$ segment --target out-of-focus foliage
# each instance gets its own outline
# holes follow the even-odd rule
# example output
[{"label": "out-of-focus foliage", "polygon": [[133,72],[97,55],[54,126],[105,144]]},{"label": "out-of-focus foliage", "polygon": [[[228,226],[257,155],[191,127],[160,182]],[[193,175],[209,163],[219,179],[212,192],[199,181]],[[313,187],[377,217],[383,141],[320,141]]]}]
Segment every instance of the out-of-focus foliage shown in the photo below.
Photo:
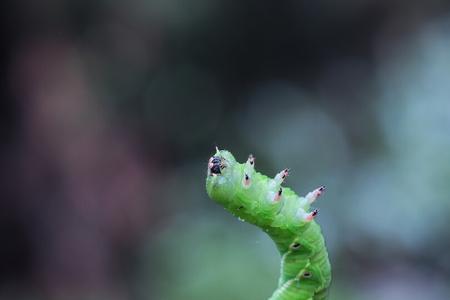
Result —
[{"label": "out-of-focus foliage", "polygon": [[236,220],[207,198],[204,188],[207,160],[217,145],[232,150],[242,162],[250,152],[257,156],[256,168],[269,175],[287,166],[293,171],[286,183],[301,195],[324,183],[328,190],[316,205],[333,266],[332,300],[390,300],[448,299],[450,295],[450,134],[450,9],[444,1],[409,2],[401,1],[313,1],[284,1],[280,2],[205,0],[188,3],[179,0],[85,1],[20,1],[2,2],[3,39],[2,66],[1,169],[0,234],[0,299],[187,299],[266,299],[277,284],[279,257],[270,240],[256,228]]}]

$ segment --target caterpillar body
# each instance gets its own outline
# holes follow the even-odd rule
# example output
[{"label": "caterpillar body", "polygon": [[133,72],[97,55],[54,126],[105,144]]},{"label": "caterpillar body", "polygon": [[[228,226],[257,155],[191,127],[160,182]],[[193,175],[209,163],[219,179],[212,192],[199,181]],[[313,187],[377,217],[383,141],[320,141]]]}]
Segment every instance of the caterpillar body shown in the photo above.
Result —
[{"label": "caterpillar body", "polygon": [[328,290],[331,280],[331,269],[326,248],[320,227],[314,220],[318,210],[309,211],[310,206],[320,195],[324,191],[324,187],[320,187],[303,197],[299,197],[290,189],[281,185],[289,173],[288,169],[281,171],[272,179],[254,170],[255,160],[251,154],[245,164],[238,163],[230,151],[216,149],[216,153],[209,159],[206,183],[206,189],[209,197],[224,207],[234,215],[245,221],[261,228],[270,236],[276,245],[281,255],[280,277],[277,288],[269,300],[313,300],[326,299],[328,295]]}]

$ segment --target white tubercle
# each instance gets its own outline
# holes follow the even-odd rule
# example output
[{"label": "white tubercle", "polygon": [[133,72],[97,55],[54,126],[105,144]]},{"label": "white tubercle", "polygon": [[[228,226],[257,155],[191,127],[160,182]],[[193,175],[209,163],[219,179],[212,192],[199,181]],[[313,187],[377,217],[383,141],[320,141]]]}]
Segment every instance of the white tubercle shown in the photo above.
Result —
[{"label": "white tubercle", "polygon": [[255,157],[251,154],[250,153],[247,161],[248,164],[254,167],[255,161]]},{"label": "white tubercle", "polygon": [[246,174],[250,177],[254,174],[254,170],[255,160],[254,156],[251,153],[248,158],[248,159],[245,164],[244,169],[245,174]]},{"label": "white tubercle", "polygon": [[305,196],[306,199],[308,204],[310,204],[312,203],[324,192],[325,188],[326,187],[322,186],[309,193]]},{"label": "white tubercle", "polygon": [[309,222],[313,220],[318,213],[318,209],[314,209],[312,212],[308,213],[306,217],[306,221]]},{"label": "white tubercle", "polygon": [[274,181],[279,185],[284,182],[284,181],[289,174],[289,169],[285,168],[287,169],[285,169],[280,172],[275,176]]},{"label": "white tubercle", "polygon": [[297,212],[297,216],[301,221],[310,222],[311,222],[318,213],[318,209],[314,209],[313,211],[309,213],[305,212],[302,208],[298,208],[300,209]]},{"label": "white tubercle", "polygon": [[250,154],[244,166],[244,174],[242,182],[243,187],[245,188],[249,188],[252,182],[252,178],[254,174],[255,170],[254,169],[255,159],[252,154]]}]

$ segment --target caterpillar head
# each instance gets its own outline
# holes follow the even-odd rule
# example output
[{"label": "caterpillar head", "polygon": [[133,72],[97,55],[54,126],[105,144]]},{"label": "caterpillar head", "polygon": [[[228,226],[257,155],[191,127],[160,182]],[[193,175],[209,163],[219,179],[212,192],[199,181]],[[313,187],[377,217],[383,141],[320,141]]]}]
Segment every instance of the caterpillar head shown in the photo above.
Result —
[{"label": "caterpillar head", "polygon": [[220,150],[216,147],[216,153],[209,159],[208,164],[208,174],[209,176],[213,176],[222,175],[222,171],[227,168],[233,167],[236,163],[236,161],[234,157],[229,151],[225,150]]},{"label": "caterpillar head", "polygon": [[239,165],[236,161],[234,157],[229,151],[225,150],[221,150],[219,151],[216,147],[216,153],[208,160],[207,169],[207,178],[206,185],[207,191],[209,196],[217,201],[223,203],[227,201],[230,197],[230,195],[233,195],[236,187],[234,178],[236,177],[232,176],[236,171]]}]

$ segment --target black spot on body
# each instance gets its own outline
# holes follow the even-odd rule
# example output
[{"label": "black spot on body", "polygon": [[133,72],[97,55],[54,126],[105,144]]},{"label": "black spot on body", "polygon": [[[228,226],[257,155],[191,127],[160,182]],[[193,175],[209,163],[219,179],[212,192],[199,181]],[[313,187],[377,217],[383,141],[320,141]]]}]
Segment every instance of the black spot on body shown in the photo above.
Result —
[{"label": "black spot on body", "polygon": [[301,246],[300,243],[296,242],[292,243],[294,244],[290,244],[292,245],[290,246],[292,250],[296,250],[300,249]]}]

